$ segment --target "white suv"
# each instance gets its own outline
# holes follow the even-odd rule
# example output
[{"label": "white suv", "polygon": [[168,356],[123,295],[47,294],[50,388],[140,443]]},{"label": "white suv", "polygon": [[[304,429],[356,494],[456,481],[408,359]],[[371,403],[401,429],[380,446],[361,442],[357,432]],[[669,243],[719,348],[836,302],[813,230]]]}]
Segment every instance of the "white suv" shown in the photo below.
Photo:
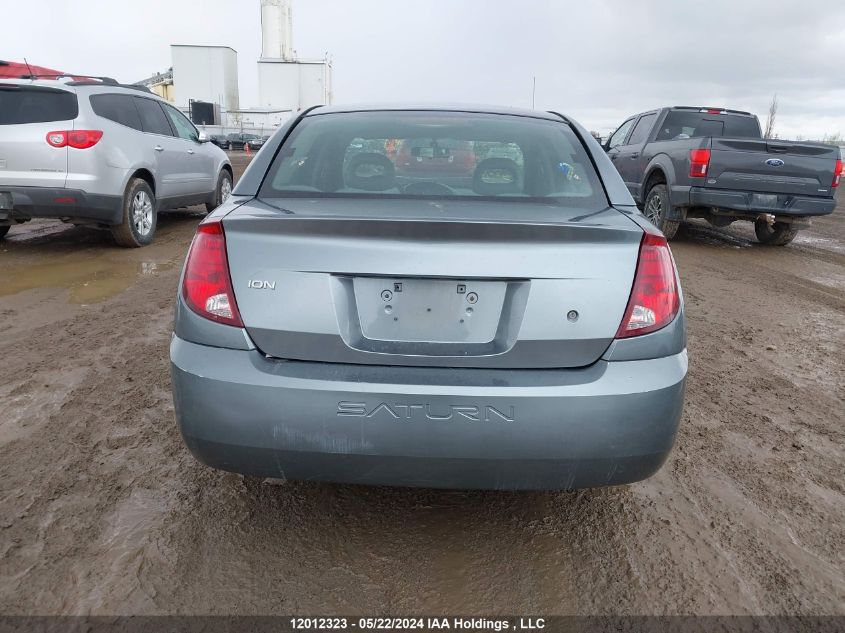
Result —
[{"label": "white suv", "polygon": [[60,80],[0,80],[0,238],[4,237],[12,224],[38,217],[52,217],[76,224],[92,224],[109,227],[119,246],[136,247],[151,243],[155,231],[157,211],[203,203],[210,211],[230,196],[233,179],[232,168],[224,151],[212,144],[178,109],[141,87],[120,85],[110,79]]}]

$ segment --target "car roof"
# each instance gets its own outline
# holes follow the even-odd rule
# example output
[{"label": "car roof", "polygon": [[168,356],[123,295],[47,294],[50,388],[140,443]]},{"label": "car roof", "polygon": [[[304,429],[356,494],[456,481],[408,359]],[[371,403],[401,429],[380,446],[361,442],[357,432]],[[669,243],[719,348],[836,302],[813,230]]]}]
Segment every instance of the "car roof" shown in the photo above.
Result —
[{"label": "car roof", "polygon": [[305,116],[312,116],[328,114],[366,112],[391,111],[428,111],[508,115],[557,121],[568,120],[564,116],[556,113],[537,110],[491,105],[465,104],[400,103],[394,103],[378,104],[354,104],[323,106],[318,106],[306,112]]},{"label": "car roof", "polygon": [[57,88],[68,88],[68,82],[64,81],[41,79],[31,79],[9,78],[0,78],[0,83],[7,85],[20,85]]},{"label": "car roof", "polygon": [[750,112],[711,106],[672,106],[670,110],[689,111],[699,113],[707,113],[712,110],[716,111],[720,114],[736,115],[743,116],[748,116],[750,117],[755,116]]},{"label": "car roof", "polygon": [[0,84],[11,85],[45,87],[75,92],[81,88],[98,90],[104,92],[127,91],[128,94],[139,94],[163,100],[157,95],[144,86],[129,84],[121,84],[109,81],[101,81],[95,78],[89,78],[41,79],[0,78]]}]

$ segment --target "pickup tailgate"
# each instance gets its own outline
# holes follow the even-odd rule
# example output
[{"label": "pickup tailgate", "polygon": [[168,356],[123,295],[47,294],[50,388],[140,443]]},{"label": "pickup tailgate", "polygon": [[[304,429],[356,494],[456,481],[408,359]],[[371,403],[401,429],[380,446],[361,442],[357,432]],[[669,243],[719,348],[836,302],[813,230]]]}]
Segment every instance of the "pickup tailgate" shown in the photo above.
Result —
[{"label": "pickup tailgate", "polygon": [[808,196],[831,196],[836,161],[839,157],[838,148],[822,144],[780,141],[767,139],[731,138],[715,138],[711,138],[711,155],[706,181],[707,188],[749,191],[772,194],[782,194]]}]

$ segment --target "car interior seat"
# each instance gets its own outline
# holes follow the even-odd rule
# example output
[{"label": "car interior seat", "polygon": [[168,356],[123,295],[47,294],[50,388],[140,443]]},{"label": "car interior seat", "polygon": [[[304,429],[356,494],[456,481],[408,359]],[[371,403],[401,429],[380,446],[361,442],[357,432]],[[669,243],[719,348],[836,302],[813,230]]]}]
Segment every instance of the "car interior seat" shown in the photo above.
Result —
[{"label": "car interior seat", "polygon": [[506,158],[487,158],[478,163],[473,174],[472,187],[475,193],[485,196],[494,196],[521,193],[521,186],[519,168],[514,160]]}]

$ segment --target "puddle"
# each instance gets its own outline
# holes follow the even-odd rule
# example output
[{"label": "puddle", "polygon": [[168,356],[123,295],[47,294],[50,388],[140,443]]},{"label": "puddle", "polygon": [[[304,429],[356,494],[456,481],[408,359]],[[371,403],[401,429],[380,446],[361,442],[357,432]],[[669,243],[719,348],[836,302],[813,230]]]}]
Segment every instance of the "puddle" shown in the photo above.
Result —
[{"label": "puddle", "polygon": [[16,231],[14,227],[5,239],[9,242],[24,242],[35,239],[62,233],[72,229],[72,225],[61,223],[50,223],[52,224],[37,225],[26,230],[20,230]]},{"label": "puddle", "polygon": [[18,265],[3,270],[3,281],[0,285],[0,297],[38,288],[56,288],[69,290],[69,302],[73,304],[91,304],[101,302],[126,290],[140,277],[153,276],[159,271],[168,270],[174,266],[174,262],[132,261],[97,258],[78,261],[56,261],[49,263]]}]

